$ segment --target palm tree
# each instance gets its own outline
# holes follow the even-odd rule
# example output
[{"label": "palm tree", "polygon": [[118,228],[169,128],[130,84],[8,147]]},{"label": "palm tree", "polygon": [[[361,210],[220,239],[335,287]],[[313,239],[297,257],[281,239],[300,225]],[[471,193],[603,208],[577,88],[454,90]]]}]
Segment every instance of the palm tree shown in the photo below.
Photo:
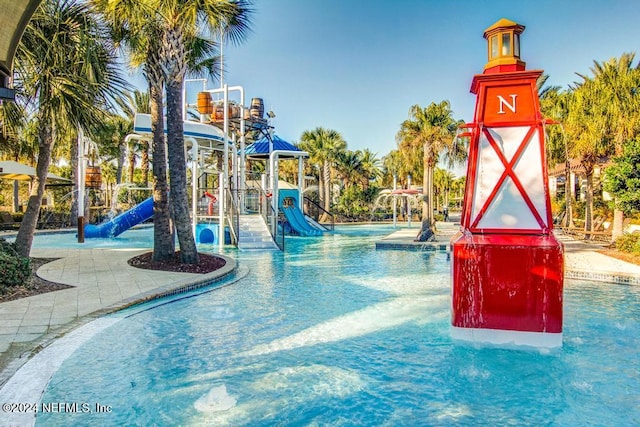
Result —
[{"label": "palm tree", "polygon": [[[636,136],[640,131],[640,103],[637,95],[640,84],[640,71],[637,66],[632,66],[634,54],[624,54],[618,59],[614,58],[601,64],[596,61],[591,69],[593,77],[577,74],[582,78],[582,82],[578,83],[572,93],[567,120],[567,132],[572,141],[570,155],[580,160],[581,166],[585,169],[586,182],[585,232],[592,231],[593,213],[593,175],[595,167],[601,158],[621,152],[624,142]],[[622,225],[622,211],[615,212],[614,223],[615,234],[620,234]]]},{"label": "palm tree", "polygon": [[461,207],[462,199],[463,199],[466,182],[466,176],[462,176],[454,179],[451,186],[451,191],[453,192],[454,196],[457,200],[456,207]]},{"label": "palm tree", "polygon": [[115,43],[127,52],[132,66],[136,68],[141,66],[148,85],[152,126],[152,149],[154,160],[152,164],[154,234],[153,261],[162,261],[173,257],[175,250],[175,241],[171,224],[171,213],[169,199],[169,189],[167,175],[166,148],[164,132],[164,77],[159,56],[161,31],[158,17],[151,0],[90,0],[91,4],[104,18],[111,29]]},{"label": "palm tree", "polygon": [[[300,147],[309,153],[309,161],[313,164],[320,166],[319,173],[319,183],[322,183],[321,198],[323,202],[323,208],[325,212],[329,212],[331,208],[331,177],[332,167],[339,157],[341,153],[345,151],[347,145],[340,133],[334,130],[318,127],[313,130],[303,132],[300,142]],[[323,213],[321,220],[326,220],[326,213]]]},{"label": "palm tree", "polygon": [[343,188],[348,188],[355,184],[362,182],[365,175],[360,151],[355,151],[347,150],[338,154],[336,161],[336,170],[342,181]]},{"label": "palm tree", "polygon": [[211,35],[223,30],[231,41],[240,42],[246,35],[249,28],[249,18],[251,11],[244,0],[215,1],[189,0],[149,0],[152,6],[160,16],[160,49],[158,53],[159,64],[163,74],[167,98],[167,138],[168,156],[172,191],[170,200],[181,252],[182,263],[198,263],[198,254],[190,222],[190,207],[187,194],[186,169],[186,161],[184,149],[183,119],[182,115],[183,99],[182,91],[185,77],[188,70],[190,52],[190,41],[207,30]]},{"label": "palm tree", "polygon": [[384,172],[383,185],[390,187],[393,185],[394,175],[397,179],[397,184],[400,184],[404,178],[409,174],[416,176],[415,171],[409,168],[408,164],[404,160],[402,153],[398,150],[391,150],[387,155],[383,157],[383,170]]},{"label": "palm tree", "polygon": [[119,74],[112,45],[107,31],[85,5],[71,0],[46,0],[38,7],[25,31],[16,53],[16,66],[17,78],[24,90],[39,126],[37,173],[27,207],[16,241],[17,251],[24,256],[28,256],[37,222],[44,192],[47,173],[54,145],[61,135],[72,135],[79,125],[90,132],[94,123],[100,123],[103,112],[101,106],[113,106],[113,98],[123,90],[126,84]]},{"label": "palm tree", "polygon": [[[433,173],[441,154],[449,147],[454,147],[454,136],[458,123],[453,119],[449,101],[443,101],[438,104],[432,103],[424,109],[418,105],[412,106],[409,112],[410,118],[402,123],[397,135],[400,151],[408,154],[408,158],[414,158],[415,154],[420,153],[423,160],[423,192],[422,225],[418,240],[425,241],[433,236]],[[451,149],[452,153],[458,151]]]},{"label": "palm tree", "polygon": [[377,153],[372,152],[368,149],[363,149],[365,150],[360,151],[361,155],[361,159],[363,174],[363,189],[365,190],[369,187],[371,180],[376,180],[381,177],[381,172],[380,161],[377,157]]},{"label": "palm tree", "polygon": [[100,154],[109,161],[116,160],[117,165],[116,170],[115,179],[117,183],[121,183],[125,161],[126,149],[124,142],[124,138],[133,131],[133,121],[118,114],[112,114],[105,117],[104,122],[97,132],[94,138],[100,150]]},{"label": "palm tree", "polygon": [[[607,125],[613,146],[613,155],[620,156],[624,149],[623,145],[637,136],[640,132],[640,74],[640,64],[633,65],[635,54],[631,53],[625,53],[619,58],[613,58],[608,61],[600,63],[594,60],[594,65],[591,70],[600,89],[607,97],[602,99],[602,112],[608,121]],[[614,218],[612,230],[612,236],[614,240],[623,233],[622,227],[624,212],[618,207],[618,203],[614,203]]]},{"label": "palm tree", "polygon": [[435,199],[437,204],[440,200],[443,207],[449,205],[449,193],[453,186],[454,179],[454,175],[450,171],[436,167],[434,171],[434,192],[436,195]]},{"label": "palm tree", "polygon": [[544,75],[539,79],[538,86],[538,91],[541,110],[544,116],[557,122],[560,126],[549,126],[545,128],[545,144],[547,157],[548,167],[553,168],[556,164],[564,162],[565,166],[565,212],[562,225],[566,227],[573,227],[572,203],[574,199],[572,186],[570,185],[571,177],[569,149],[570,140],[568,139],[563,126],[567,119],[569,111],[569,101],[572,93],[568,91],[562,91],[560,87],[556,86],[552,86],[542,87],[548,76]]},{"label": "palm tree", "polygon": [[[134,90],[136,91],[126,93],[124,98],[121,98],[117,101],[119,106],[132,123],[136,113],[151,114],[151,105],[149,91]],[[132,140],[128,151],[129,157],[129,169],[128,173],[129,177],[129,182],[133,182],[133,178],[135,166],[136,152],[140,151],[142,178],[142,187],[148,187],[149,157],[149,142],[146,140]],[[128,148],[124,147],[125,151]]]},{"label": "palm tree", "polygon": [[[181,84],[185,71],[192,70],[199,72],[206,70],[211,77],[215,77],[219,58],[210,56],[216,46],[208,40],[197,36],[199,28],[209,29],[213,27],[217,30],[222,25],[232,41],[240,41],[248,24],[246,17],[249,12],[244,1],[191,1],[125,0],[92,0],[92,4],[103,13],[111,26],[117,41],[128,51],[133,66],[143,66],[143,73],[149,84],[153,137],[152,144],[154,156],[153,168],[154,198],[154,242],[153,259],[157,261],[172,257],[175,249],[170,220],[174,213],[184,262],[197,262],[197,253],[188,219],[188,201],[185,210],[186,194],[186,163],[179,158],[184,158],[182,133],[176,137],[176,132],[182,132],[181,100]],[[174,120],[168,127],[169,140],[174,149],[170,155],[173,190],[169,198],[167,174],[167,149],[164,135],[163,96],[166,86],[168,99],[174,108],[168,108],[167,120]],[[168,85],[168,81],[172,82],[172,90]],[[175,210],[176,203],[181,206]]]}]

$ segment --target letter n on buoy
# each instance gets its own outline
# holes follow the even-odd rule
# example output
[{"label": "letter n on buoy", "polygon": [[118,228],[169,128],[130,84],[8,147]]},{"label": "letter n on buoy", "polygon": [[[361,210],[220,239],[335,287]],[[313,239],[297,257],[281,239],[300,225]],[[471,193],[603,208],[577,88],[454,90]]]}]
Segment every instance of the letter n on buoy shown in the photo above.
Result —
[{"label": "letter n on buoy", "polygon": [[524,62],[520,60],[520,35],[524,30],[524,26],[502,18],[483,33],[488,43],[489,60],[482,74],[474,76],[470,92],[477,95],[474,122],[466,125],[471,137],[460,233],[452,238],[452,335],[454,339],[495,344],[558,347],[562,345],[563,287],[564,263],[562,244],[554,237],[544,146],[544,120],[540,111],[536,83],[542,70],[526,71]]}]

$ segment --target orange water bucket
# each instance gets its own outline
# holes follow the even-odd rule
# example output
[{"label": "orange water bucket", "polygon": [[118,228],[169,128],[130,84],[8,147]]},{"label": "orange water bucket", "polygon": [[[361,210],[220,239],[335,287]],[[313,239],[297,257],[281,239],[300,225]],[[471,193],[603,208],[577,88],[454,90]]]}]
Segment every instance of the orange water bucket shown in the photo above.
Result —
[{"label": "orange water bucket", "polygon": [[210,92],[198,92],[197,104],[198,112],[201,114],[212,114],[213,106]]},{"label": "orange water bucket", "polygon": [[101,170],[99,166],[87,166],[85,177],[85,184],[86,188],[100,189],[102,185],[102,181]]},{"label": "orange water bucket", "polygon": [[[217,103],[212,106],[212,110],[211,117],[213,121],[224,121],[224,103]],[[228,111],[228,118],[230,119],[239,118],[241,109],[239,105],[229,103],[227,111]]]},{"label": "orange water bucket", "polygon": [[263,118],[264,114],[264,106],[263,99],[261,98],[253,98],[251,102],[250,113],[251,117],[256,118]]}]

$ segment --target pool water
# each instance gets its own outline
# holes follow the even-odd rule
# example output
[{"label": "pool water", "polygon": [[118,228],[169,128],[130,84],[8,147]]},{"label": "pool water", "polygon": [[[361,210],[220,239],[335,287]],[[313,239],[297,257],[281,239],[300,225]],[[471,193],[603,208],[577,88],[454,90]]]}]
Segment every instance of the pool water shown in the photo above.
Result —
[{"label": "pool water", "polygon": [[53,376],[43,396],[42,402],[73,402],[111,406],[109,413],[39,413],[37,425],[350,425],[556,425],[640,425],[640,289],[632,286],[572,281],[566,281],[564,346],[552,351],[484,347],[452,342],[449,335],[450,315],[450,259],[446,252],[377,251],[373,242],[393,230],[384,226],[349,226],[322,237],[288,238],[285,252],[226,252],[238,259],[239,271],[229,286],[139,306],[111,315],[122,319],[81,346]]}]

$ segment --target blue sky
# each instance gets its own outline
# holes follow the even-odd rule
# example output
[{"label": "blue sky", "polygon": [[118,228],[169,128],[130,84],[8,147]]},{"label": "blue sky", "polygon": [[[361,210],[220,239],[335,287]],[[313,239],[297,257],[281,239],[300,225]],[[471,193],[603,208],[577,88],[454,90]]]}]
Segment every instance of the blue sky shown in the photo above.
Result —
[{"label": "blue sky", "polygon": [[277,135],[292,142],[298,141],[303,131],[320,126],[340,131],[351,150],[368,148],[382,157],[396,147],[395,136],[411,105],[425,106],[433,102],[450,101],[456,119],[472,120],[476,98],[468,91],[474,74],[481,73],[486,62],[486,42],[482,36],[485,29],[503,17],[527,26],[521,38],[521,56],[529,69],[543,69],[550,77],[549,83],[566,87],[578,79],[575,73],[589,74],[594,60],[604,61],[627,52],[636,52],[640,41],[640,0],[521,0],[499,1],[463,0],[438,1],[418,0],[379,1],[371,0],[255,0],[252,33],[241,46],[225,46],[225,83],[244,86],[248,98],[263,97],[266,110],[272,109],[277,115],[273,121]]}]

